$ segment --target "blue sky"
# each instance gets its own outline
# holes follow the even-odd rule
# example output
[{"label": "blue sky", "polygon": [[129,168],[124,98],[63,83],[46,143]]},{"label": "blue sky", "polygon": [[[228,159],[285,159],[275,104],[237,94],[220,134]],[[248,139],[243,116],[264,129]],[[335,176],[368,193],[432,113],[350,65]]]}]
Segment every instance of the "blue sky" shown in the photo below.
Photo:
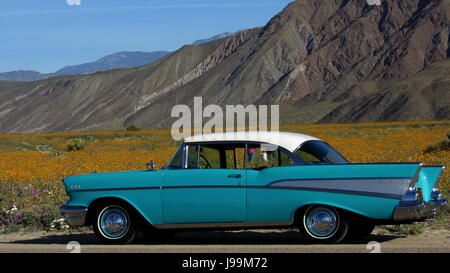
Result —
[{"label": "blue sky", "polygon": [[199,39],[207,38],[220,33],[261,26],[293,0],[145,0],[0,0],[0,72],[28,69],[44,72],[53,72],[65,66],[89,62],[118,51],[138,51],[175,50],[185,44],[189,44]]}]

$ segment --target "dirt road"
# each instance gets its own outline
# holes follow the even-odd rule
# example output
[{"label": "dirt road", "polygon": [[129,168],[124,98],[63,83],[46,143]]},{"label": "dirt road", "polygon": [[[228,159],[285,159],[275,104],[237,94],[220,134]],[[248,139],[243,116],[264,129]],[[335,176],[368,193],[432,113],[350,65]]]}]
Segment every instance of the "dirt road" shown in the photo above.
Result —
[{"label": "dirt road", "polygon": [[19,233],[0,235],[0,252],[40,253],[59,252],[66,253],[78,250],[83,253],[101,252],[140,253],[264,253],[364,253],[375,251],[384,253],[393,252],[401,252],[414,253],[419,252],[450,253],[450,230],[429,230],[418,236],[404,236],[387,233],[384,229],[376,229],[371,236],[362,241],[345,243],[337,245],[306,245],[301,242],[296,231],[292,230],[257,230],[217,232],[183,232],[168,240],[151,241],[145,238],[138,238],[134,244],[122,246],[106,245],[99,244],[94,234],[90,232],[71,234],[67,232],[58,232],[44,233],[40,232],[30,233]]}]

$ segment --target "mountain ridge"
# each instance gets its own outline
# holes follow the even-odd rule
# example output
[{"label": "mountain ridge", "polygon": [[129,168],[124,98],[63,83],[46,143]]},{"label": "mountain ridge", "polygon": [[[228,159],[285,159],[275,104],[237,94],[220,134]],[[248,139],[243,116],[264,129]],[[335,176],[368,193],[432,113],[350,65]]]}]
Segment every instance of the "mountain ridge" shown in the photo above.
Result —
[{"label": "mountain ridge", "polygon": [[313,0],[293,1],[263,27],[241,31],[229,37],[199,45],[188,45],[148,65],[136,68],[111,70],[87,75],[63,76],[30,83],[0,83],[0,93],[5,99],[0,105],[0,132],[31,132],[121,129],[134,125],[143,128],[168,128],[176,119],[171,117],[171,108],[177,104],[193,105],[193,96],[203,96],[203,104],[234,105],[239,104],[280,105],[282,123],[308,123],[401,120],[450,119],[448,78],[449,74],[449,11],[448,1],[426,0],[385,0],[381,6],[369,6],[365,0],[330,0],[319,5]]},{"label": "mountain ridge", "polygon": [[[19,70],[0,73],[0,80],[15,81],[35,81],[62,75],[66,75],[87,74],[119,68],[129,68],[147,65],[154,61],[171,53],[172,52],[162,50],[160,51],[145,52],[141,51],[122,51],[110,54],[91,62],[75,65],[66,66],[52,73],[43,73],[33,70]],[[225,38],[231,36],[238,32],[226,32],[204,39],[197,40],[191,45],[200,45],[212,41]]]}]

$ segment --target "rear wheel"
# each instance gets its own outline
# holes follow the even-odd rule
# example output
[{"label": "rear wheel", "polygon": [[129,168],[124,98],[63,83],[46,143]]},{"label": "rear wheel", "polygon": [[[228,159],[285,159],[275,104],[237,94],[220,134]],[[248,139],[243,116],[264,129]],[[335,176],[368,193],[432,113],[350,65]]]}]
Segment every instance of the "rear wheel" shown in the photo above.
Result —
[{"label": "rear wheel", "polygon": [[315,205],[308,207],[302,215],[302,220],[299,227],[302,234],[308,242],[315,243],[337,243],[342,241],[345,237],[348,231],[348,224],[346,219],[335,208],[321,205]]},{"label": "rear wheel", "polygon": [[95,221],[93,227],[96,234],[103,242],[113,244],[122,244],[131,243],[134,239],[136,235],[135,218],[133,214],[133,211],[126,206],[123,206],[115,204],[110,204],[106,205],[100,206],[97,210]]}]

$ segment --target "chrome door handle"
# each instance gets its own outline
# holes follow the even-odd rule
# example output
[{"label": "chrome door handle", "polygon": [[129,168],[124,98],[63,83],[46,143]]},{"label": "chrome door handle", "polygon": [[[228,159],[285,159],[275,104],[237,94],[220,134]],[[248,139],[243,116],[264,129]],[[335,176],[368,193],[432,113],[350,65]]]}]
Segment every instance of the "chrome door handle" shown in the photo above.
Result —
[{"label": "chrome door handle", "polygon": [[239,174],[232,174],[228,175],[228,178],[239,178],[243,177]]}]

